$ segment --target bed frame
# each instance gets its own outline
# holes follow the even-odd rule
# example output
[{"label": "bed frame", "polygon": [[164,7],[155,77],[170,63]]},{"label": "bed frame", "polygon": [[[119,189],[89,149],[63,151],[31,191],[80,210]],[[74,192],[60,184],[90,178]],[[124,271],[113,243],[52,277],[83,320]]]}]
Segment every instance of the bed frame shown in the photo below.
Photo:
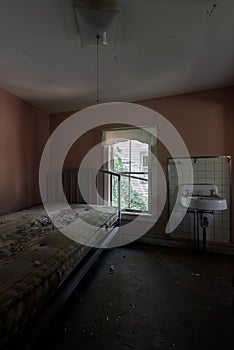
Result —
[{"label": "bed frame", "polygon": [[[1,318],[3,323],[13,314],[13,326],[9,326],[2,336],[0,330],[0,345],[7,349],[14,348],[17,344],[17,348],[29,349],[43,330],[53,318],[58,311],[72,293],[103,251],[103,248],[85,248],[84,246],[78,247],[79,244],[72,242],[71,246],[68,244],[68,270],[66,270],[66,261],[62,261],[57,271],[55,270],[52,275],[53,278],[61,273],[61,265],[62,267],[62,277],[52,283],[53,288],[48,294],[44,293],[42,298],[36,307],[32,304],[31,312],[27,310],[25,320],[22,316],[22,309],[29,303],[26,298],[26,305],[13,305],[13,309],[5,310],[7,312]],[[107,171],[99,171],[100,178],[97,178],[97,187],[100,189],[99,185],[101,184],[101,194],[103,198],[108,198],[104,200],[112,205],[112,198],[111,189],[113,177],[116,176],[118,183],[118,213],[117,218],[107,230],[108,234],[103,237],[102,246],[107,246],[117,233],[121,218],[120,213],[120,175]],[[82,203],[77,186],[77,177],[79,169],[66,169],[63,173],[63,179],[64,191],[70,204]],[[74,256],[78,256],[77,263],[73,265],[73,255],[69,256],[69,250],[75,251]],[[19,310],[19,320],[16,324],[17,318],[17,310]],[[37,254],[35,251],[35,262],[39,263],[36,259]],[[70,240],[61,236],[61,240]],[[56,229],[51,235],[56,235]],[[30,299],[30,293],[25,295]],[[110,189],[107,191],[107,183]],[[14,258],[21,256],[16,254]],[[33,258],[34,253],[30,252]],[[91,178],[92,174],[86,178]],[[61,253],[58,249],[58,255]],[[50,238],[50,231],[48,237]],[[35,290],[38,296],[37,290]]]}]

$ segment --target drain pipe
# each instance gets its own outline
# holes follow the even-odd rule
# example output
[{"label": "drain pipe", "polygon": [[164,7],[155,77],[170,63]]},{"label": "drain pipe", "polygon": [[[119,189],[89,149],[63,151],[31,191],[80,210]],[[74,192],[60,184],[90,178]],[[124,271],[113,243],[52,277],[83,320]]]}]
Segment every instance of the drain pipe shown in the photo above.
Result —
[{"label": "drain pipe", "polygon": [[203,230],[203,251],[206,251],[206,230],[209,225],[209,222],[207,216],[204,216],[202,212],[200,214],[200,224]]},{"label": "drain pipe", "polygon": [[199,236],[198,227],[197,210],[188,210],[188,213],[192,213],[194,217],[193,224],[193,244],[194,250],[198,249],[199,251]]},{"label": "drain pipe", "polygon": [[199,250],[200,248],[199,230],[199,211],[195,209],[191,210],[188,210],[188,213],[192,213],[194,216],[193,233],[194,246],[194,250]]}]

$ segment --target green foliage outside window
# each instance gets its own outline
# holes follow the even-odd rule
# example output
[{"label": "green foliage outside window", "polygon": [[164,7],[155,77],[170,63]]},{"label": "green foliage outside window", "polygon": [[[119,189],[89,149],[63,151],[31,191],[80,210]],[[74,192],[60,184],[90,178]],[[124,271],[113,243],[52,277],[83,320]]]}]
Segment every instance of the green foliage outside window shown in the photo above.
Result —
[{"label": "green foliage outside window", "polygon": [[[121,179],[121,209],[123,210],[127,210],[129,209],[139,211],[147,210],[148,205],[147,200],[148,199],[142,198],[142,197],[133,187],[131,181],[130,182],[130,187],[129,184],[129,177],[127,176],[123,176],[122,174]],[[120,157],[121,150],[117,146],[117,150],[114,155],[114,172],[120,173],[121,175],[121,172],[127,172],[128,170],[126,166],[123,163],[121,156]],[[117,206],[118,200],[118,183],[117,179],[113,176],[113,190],[112,195],[113,205]],[[129,190],[130,192],[130,202],[129,199]]]}]

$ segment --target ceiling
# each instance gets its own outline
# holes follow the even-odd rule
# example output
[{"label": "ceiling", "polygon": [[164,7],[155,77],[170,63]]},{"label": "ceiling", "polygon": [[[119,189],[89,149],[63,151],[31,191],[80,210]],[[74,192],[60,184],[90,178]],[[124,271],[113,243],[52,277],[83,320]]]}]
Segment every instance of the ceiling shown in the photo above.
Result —
[{"label": "ceiling", "polygon": [[[119,10],[119,14],[116,49],[104,48],[100,50],[100,102],[115,101],[131,101],[230,86],[234,86],[234,0],[228,0],[116,0],[112,1],[95,1],[100,6]],[[51,112],[57,112],[85,107],[96,103],[96,47],[81,47],[79,34],[72,0],[23,0],[19,1],[1,0],[0,5],[0,87],[35,105]],[[84,1],[77,5],[94,6],[94,1]]]}]

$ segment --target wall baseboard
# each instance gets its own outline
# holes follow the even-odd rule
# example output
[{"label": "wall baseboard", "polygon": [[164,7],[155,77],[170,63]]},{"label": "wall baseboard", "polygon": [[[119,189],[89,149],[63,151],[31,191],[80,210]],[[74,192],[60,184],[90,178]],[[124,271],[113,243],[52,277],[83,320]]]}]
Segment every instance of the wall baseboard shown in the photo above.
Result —
[{"label": "wall baseboard", "polygon": [[[147,235],[145,235],[138,239],[138,242],[142,242],[143,243],[161,245],[159,246],[176,247],[190,249],[194,249],[194,241],[191,239],[177,239],[169,237],[165,237],[165,238],[161,236],[159,237]],[[234,255],[234,244],[219,243],[213,242],[207,242],[207,251],[209,252],[213,252],[217,253]],[[201,249],[202,251],[202,246]]]}]

